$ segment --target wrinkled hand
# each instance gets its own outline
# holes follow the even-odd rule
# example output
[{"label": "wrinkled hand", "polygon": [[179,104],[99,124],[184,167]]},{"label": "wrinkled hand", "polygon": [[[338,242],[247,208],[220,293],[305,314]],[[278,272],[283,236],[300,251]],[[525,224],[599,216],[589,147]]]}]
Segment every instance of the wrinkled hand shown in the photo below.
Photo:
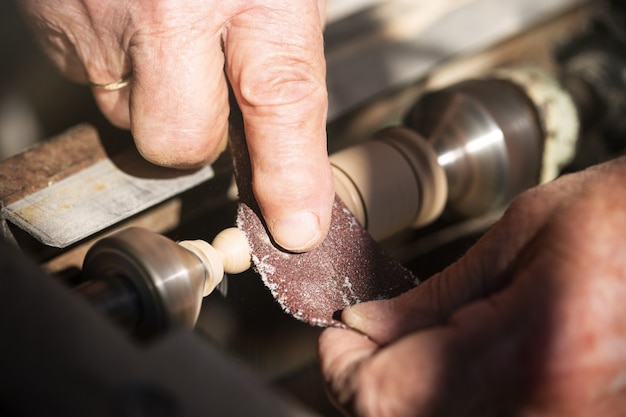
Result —
[{"label": "wrinkled hand", "polygon": [[92,90],[101,111],[117,126],[131,128],[137,147],[144,157],[157,164],[178,167],[192,167],[213,160],[224,147],[229,112],[227,77],[243,113],[253,172],[253,189],[271,233],[279,244],[290,251],[311,249],[324,238],[329,225],[333,191],[332,175],[327,157],[325,130],[327,105],[322,33],[326,5],[320,0],[239,0],[235,1],[203,0],[184,1],[20,0],[20,5],[47,53],[64,74],[76,82],[106,84],[133,74],[130,85],[118,91]]},{"label": "wrinkled hand", "polygon": [[370,338],[349,330],[329,329],[322,334],[319,345],[323,371],[337,403],[361,416],[622,416],[626,415],[626,159],[620,159],[558,180],[525,193],[514,202],[503,218],[461,259],[417,288],[395,299],[358,305],[343,311],[343,321]]}]

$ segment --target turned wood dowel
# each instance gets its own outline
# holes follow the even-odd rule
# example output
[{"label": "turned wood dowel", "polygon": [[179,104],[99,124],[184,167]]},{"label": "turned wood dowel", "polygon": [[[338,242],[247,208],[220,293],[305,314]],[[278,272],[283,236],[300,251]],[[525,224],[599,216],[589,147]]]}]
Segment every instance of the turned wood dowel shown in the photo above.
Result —
[{"label": "turned wood dowel", "polygon": [[201,260],[207,272],[206,282],[204,288],[204,296],[210,294],[221,281],[225,273],[232,274],[237,274],[245,271],[251,267],[251,257],[247,241],[245,236],[241,230],[235,227],[231,227],[224,230],[217,235],[211,244],[202,240],[180,241],[179,245],[195,253]]}]

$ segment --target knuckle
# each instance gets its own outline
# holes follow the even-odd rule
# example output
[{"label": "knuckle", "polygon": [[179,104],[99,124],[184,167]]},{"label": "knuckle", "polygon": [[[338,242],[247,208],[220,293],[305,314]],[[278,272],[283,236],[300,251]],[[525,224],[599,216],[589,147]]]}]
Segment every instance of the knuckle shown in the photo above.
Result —
[{"label": "knuckle", "polygon": [[261,69],[250,69],[242,75],[240,86],[241,97],[243,104],[260,109],[270,110],[308,103],[314,103],[317,107],[320,101],[326,100],[326,92],[325,83],[314,76],[309,65],[299,60],[290,59],[282,65],[273,64]]}]

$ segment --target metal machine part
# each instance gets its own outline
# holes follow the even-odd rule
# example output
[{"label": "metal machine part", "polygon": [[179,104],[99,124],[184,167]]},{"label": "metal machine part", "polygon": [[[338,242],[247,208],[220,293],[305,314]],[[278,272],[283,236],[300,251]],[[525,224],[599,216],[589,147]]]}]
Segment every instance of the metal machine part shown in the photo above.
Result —
[{"label": "metal machine part", "polygon": [[[370,140],[343,150],[331,156],[337,193],[360,222],[379,241],[407,228],[426,225],[439,217],[447,203],[449,210],[466,217],[479,216],[503,207],[517,194],[551,176],[573,155],[578,131],[576,108],[568,94],[550,77],[533,69],[502,72],[486,79],[466,81],[423,96],[406,116],[407,127],[393,127],[381,130]],[[159,235],[135,227],[102,240],[90,250],[85,260],[83,274],[92,280],[78,289],[106,313],[134,332],[160,332],[176,324],[192,327],[198,315],[202,298],[212,292],[226,273],[241,273],[250,267],[250,255],[247,240],[237,228],[228,229],[217,236],[212,245],[200,240],[177,243]],[[562,115],[574,120],[560,127],[555,121]]]},{"label": "metal machine part", "polygon": [[127,331],[141,338],[147,338],[175,327],[193,328],[199,315],[202,299],[222,283],[225,273],[238,273],[249,269],[250,263],[245,237],[233,232],[235,228],[227,229],[218,235],[212,245],[203,241],[185,241],[177,243],[163,236],[138,227],[125,229],[96,243],[86,255],[83,267],[83,276],[90,278],[74,290],[93,304],[105,315],[111,318]]},{"label": "metal machine part", "polygon": [[112,317],[127,330],[142,337],[147,337],[154,333],[167,330],[177,325],[194,326],[199,313],[206,277],[206,271],[197,255],[175,244],[165,237],[140,228],[129,228],[96,243],[86,256],[83,268],[83,275],[91,278],[75,290],[91,301],[106,315]]},{"label": "metal machine part", "polygon": [[484,79],[468,80],[439,91],[431,92],[421,97],[408,113],[405,120],[406,127],[395,127],[382,130],[374,135],[374,140],[349,148],[331,156],[331,162],[335,170],[336,191],[375,239],[381,240],[409,227],[421,227],[437,219],[447,204],[448,211],[464,217],[476,217],[505,206],[517,194],[539,183],[553,179],[574,156],[579,130],[578,113],[569,92],[563,89],[555,77],[534,66],[498,70]]},{"label": "metal machine part", "polygon": [[[567,92],[559,88],[556,80],[535,69],[520,69],[498,74],[498,78],[465,81],[440,91],[432,92],[422,97],[409,112],[405,120],[406,124],[427,138],[438,155],[437,161],[445,170],[449,190],[447,206],[449,211],[464,217],[475,217],[505,205],[517,194],[539,183],[554,178],[558,171],[574,154],[578,132],[577,113],[572,100]],[[553,126],[560,116],[569,120],[565,125]]]},{"label": "metal machine part", "polygon": [[516,194],[538,182],[541,165],[541,153],[543,149],[542,136],[536,113],[527,97],[510,83],[493,80],[478,80],[461,83],[440,92],[431,93],[422,98],[408,114],[407,123],[428,138],[437,153],[439,164],[444,167],[449,185],[448,207],[456,213],[469,217],[480,215],[502,204]]}]

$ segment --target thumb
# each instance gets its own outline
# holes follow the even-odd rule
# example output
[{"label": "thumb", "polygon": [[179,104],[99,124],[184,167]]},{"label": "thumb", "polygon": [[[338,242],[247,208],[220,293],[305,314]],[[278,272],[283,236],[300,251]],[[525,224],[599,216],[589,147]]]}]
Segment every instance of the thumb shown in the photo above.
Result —
[{"label": "thumb", "polygon": [[325,238],[330,222],[330,211],[334,194],[332,174],[327,154],[325,129],[327,106],[321,20],[317,1],[301,2],[274,2],[280,5],[251,8],[233,18],[225,36],[226,69],[243,116],[251,163],[253,191],[269,230],[276,242],[285,249],[293,251],[305,251],[313,248]]},{"label": "thumb", "polygon": [[[442,324],[430,323],[427,329],[406,334],[381,349],[372,348],[372,343],[355,332],[337,329],[325,330],[320,341],[320,355],[322,368],[337,401],[366,415],[415,415],[417,409],[429,415],[512,415],[517,406],[534,394],[531,391],[541,376],[538,370],[544,358],[547,335],[552,324],[549,299],[555,294],[549,287],[538,294],[532,280],[520,279],[516,289],[508,288],[488,298],[470,303],[458,309]],[[431,311],[425,310],[427,318]]]},{"label": "thumb", "polygon": [[371,341],[352,331],[340,329],[326,329],[320,339],[320,357],[322,369],[330,389],[339,405],[352,409],[359,415],[370,416],[390,415],[401,416],[415,415],[421,412],[428,415],[513,415],[507,407],[515,408],[529,391],[534,368],[532,353],[537,338],[530,337],[531,322],[522,320],[516,308],[500,308],[501,302],[492,303],[482,300],[460,310],[447,325],[437,325],[421,331],[408,334],[382,349],[378,349]]}]

